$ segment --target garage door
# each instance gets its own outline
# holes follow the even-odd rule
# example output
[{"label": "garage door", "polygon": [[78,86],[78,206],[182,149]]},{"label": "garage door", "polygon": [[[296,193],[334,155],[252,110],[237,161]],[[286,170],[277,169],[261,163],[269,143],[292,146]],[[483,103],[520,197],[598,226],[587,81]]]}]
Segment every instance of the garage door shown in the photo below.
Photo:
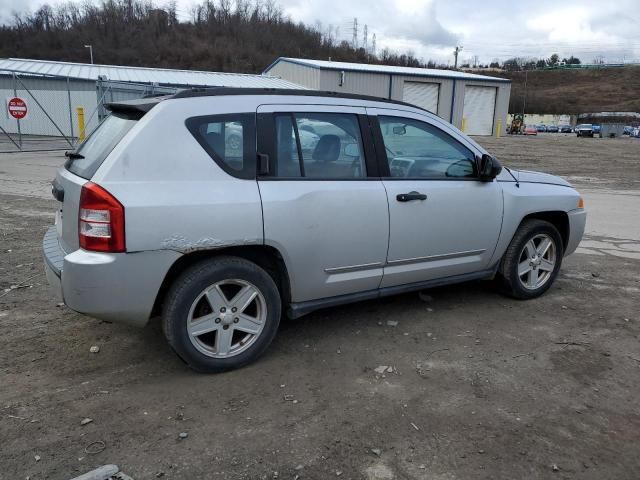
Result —
[{"label": "garage door", "polygon": [[465,92],[463,114],[465,121],[465,132],[469,135],[492,135],[496,95],[497,89],[493,87],[465,86]]},{"label": "garage door", "polygon": [[439,84],[435,83],[408,82],[404,82],[403,91],[403,101],[425,109],[435,114],[437,114],[439,91]]}]

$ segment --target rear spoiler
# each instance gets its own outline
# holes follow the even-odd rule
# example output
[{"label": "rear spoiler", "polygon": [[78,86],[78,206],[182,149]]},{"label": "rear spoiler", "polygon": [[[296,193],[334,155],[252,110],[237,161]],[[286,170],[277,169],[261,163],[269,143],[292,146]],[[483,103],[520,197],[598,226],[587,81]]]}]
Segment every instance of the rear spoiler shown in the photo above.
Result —
[{"label": "rear spoiler", "polygon": [[160,96],[131,100],[127,100],[109,103],[105,104],[105,108],[114,113],[132,114],[133,115],[142,116],[148,112],[159,103],[164,100],[173,96],[174,95],[165,95]]}]

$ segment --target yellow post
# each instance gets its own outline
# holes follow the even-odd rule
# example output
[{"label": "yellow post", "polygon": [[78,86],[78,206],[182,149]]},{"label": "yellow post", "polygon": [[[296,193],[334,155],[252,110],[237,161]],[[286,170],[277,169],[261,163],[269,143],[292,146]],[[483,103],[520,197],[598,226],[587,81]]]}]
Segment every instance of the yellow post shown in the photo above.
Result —
[{"label": "yellow post", "polygon": [[461,131],[464,132],[466,131],[466,118],[462,118],[461,127]]},{"label": "yellow post", "polygon": [[498,138],[501,136],[502,128],[502,121],[500,120],[498,120],[496,124],[496,138]]},{"label": "yellow post", "polygon": [[79,135],[79,139],[80,141],[84,141],[86,133],[85,130],[84,111],[83,107],[77,107],[76,109],[78,124]]}]

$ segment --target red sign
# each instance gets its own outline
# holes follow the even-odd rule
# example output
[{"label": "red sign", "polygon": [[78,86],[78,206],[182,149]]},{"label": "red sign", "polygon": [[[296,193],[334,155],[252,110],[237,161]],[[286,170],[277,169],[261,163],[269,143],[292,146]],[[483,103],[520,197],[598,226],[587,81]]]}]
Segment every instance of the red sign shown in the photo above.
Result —
[{"label": "red sign", "polygon": [[18,120],[23,119],[27,114],[27,107],[26,103],[23,99],[18,97],[8,99],[8,113],[14,118]]}]

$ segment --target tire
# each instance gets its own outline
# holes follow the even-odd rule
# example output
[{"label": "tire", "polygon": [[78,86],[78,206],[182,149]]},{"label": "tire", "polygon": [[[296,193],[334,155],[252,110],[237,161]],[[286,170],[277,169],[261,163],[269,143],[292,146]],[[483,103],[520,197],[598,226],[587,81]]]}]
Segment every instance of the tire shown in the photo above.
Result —
[{"label": "tire", "polygon": [[256,264],[237,257],[221,256],[195,264],[178,277],[170,288],[165,301],[162,317],[163,330],[169,344],[174,350],[193,370],[204,373],[215,373],[239,368],[254,361],[264,353],[277,333],[281,314],[281,301],[278,289],[270,275]]},{"label": "tire", "polygon": [[[555,280],[560,269],[564,252],[563,240],[555,226],[548,222],[536,219],[530,219],[523,222],[518,229],[504,255],[500,265],[498,278],[504,293],[516,299],[530,299],[538,297],[547,291]],[[542,240],[549,241],[549,247],[545,249],[546,244],[542,244]],[[532,253],[530,240],[535,248],[535,253]]]}]

